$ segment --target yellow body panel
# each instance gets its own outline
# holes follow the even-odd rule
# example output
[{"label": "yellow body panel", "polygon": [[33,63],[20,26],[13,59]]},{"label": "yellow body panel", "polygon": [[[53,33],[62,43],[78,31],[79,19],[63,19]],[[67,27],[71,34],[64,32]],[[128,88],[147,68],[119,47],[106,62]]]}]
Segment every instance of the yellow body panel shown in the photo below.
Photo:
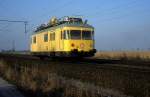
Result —
[{"label": "yellow body panel", "polygon": [[[91,40],[64,40],[64,51],[72,51],[70,50],[77,49],[79,51],[86,51],[87,52],[93,49],[93,41]],[[74,46],[70,46],[73,44],[74,44]]]},{"label": "yellow body panel", "polygon": [[[63,52],[61,51],[65,52],[72,51],[70,50],[77,49],[79,51],[83,51],[87,52],[93,49],[94,49],[94,40],[73,40],[69,39],[67,40],[61,39],[61,32],[63,32],[65,30],[80,30],[93,31],[93,29],[92,28],[76,27],[61,27],[63,28],[58,28],[51,30],[44,31],[37,33],[36,33],[31,36],[32,42],[30,46],[31,46],[31,52],[60,52],[58,51]],[[55,40],[51,41],[50,37],[50,33],[55,33]],[[44,34],[48,34],[48,42],[44,42]],[[36,43],[33,43],[33,37],[36,37]],[[74,46],[71,45],[73,44]]]},{"label": "yellow body panel", "polygon": [[51,46],[51,43],[50,45],[48,40],[48,42],[44,42],[44,38],[43,40],[44,34],[47,34],[48,33],[48,37],[49,37],[49,33],[48,32],[42,32],[44,33],[39,33],[32,36],[33,37],[31,38],[36,37],[36,44],[35,42],[34,44],[32,39],[31,47],[31,51],[34,52],[39,52],[48,51],[52,49],[50,48]]}]

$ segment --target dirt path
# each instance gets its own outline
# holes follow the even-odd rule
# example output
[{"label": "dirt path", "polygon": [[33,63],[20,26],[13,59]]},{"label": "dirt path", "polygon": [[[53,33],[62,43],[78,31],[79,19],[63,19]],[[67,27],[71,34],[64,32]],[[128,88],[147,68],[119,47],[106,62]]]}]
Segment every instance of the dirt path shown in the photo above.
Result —
[{"label": "dirt path", "polygon": [[0,79],[0,97],[24,97],[17,89],[15,86],[10,84],[6,81],[1,78]]}]

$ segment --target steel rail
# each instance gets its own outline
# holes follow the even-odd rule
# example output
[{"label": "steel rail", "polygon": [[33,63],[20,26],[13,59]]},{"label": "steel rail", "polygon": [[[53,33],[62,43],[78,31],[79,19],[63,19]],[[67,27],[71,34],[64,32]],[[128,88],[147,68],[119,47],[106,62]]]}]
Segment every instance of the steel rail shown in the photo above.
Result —
[{"label": "steel rail", "polygon": [[124,64],[124,62],[120,62],[123,60],[117,60],[101,59],[93,59],[85,58],[81,59],[69,58],[47,58],[43,60],[41,60],[37,57],[30,55],[26,55],[22,54],[24,55],[16,54],[0,54],[0,58],[9,58],[13,59],[14,57],[14,59],[19,61],[20,59],[25,60],[31,61],[30,60],[37,62],[35,61],[39,60],[38,61],[50,63],[53,62],[61,63],[61,65],[64,64],[62,65],[66,64],[69,65],[71,64],[75,66],[87,66],[85,67],[89,66],[90,68],[103,69],[119,70],[124,71],[131,72],[129,71],[145,73],[144,72],[150,73],[150,66],[144,65],[140,64],[142,65],[132,64]]}]

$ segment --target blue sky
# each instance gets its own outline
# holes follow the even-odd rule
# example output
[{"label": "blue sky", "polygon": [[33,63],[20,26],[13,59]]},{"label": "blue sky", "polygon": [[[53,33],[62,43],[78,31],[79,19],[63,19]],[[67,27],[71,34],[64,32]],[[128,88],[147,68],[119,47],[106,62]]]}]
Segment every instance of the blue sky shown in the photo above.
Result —
[{"label": "blue sky", "polygon": [[74,15],[82,15],[84,19],[88,19],[88,23],[94,26],[95,27],[95,31],[96,49],[101,50],[135,50],[139,48],[143,50],[147,50],[150,46],[150,37],[149,39],[150,33],[150,0],[0,0],[0,18],[1,20],[5,19],[12,20],[23,20],[28,21],[28,24],[27,28],[28,32],[26,35],[24,32],[24,24],[22,23],[16,23],[0,22],[0,37],[1,35],[0,42],[0,50],[4,49],[8,49],[7,50],[12,48],[12,41],[15,41],[15,44],[16,50],[24,50],[29,49],[30,36],[35,28],[39,25],[43,23],[47,23],[52,16],[60,17]]}]

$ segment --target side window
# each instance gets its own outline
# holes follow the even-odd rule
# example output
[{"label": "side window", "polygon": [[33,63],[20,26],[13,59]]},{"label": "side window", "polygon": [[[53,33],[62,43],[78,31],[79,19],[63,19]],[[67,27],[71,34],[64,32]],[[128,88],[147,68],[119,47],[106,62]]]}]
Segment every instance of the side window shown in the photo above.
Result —
[{"label": "side window", "polygon": [[55,40],[55,33],[51,33],[50,36],[50,40],[53,41]]},{"label": "side window", "polygon": [[32,41],[34,42],[32,43],[36,43],[36,36],[34,36]]},{"label": "side window", "polygon": [[48,42],[48,34],[44,34],[44,42]]},{"label": "side window", "polygon": [[92,35],[90,36],[92,36],[92,40],[94,40],[94,31],[91,32]]},{"label": "side window", "polygon": [[66,30],[65,29],[63,33],[62,36],[63,34],[63,39],[66,39]]}]

